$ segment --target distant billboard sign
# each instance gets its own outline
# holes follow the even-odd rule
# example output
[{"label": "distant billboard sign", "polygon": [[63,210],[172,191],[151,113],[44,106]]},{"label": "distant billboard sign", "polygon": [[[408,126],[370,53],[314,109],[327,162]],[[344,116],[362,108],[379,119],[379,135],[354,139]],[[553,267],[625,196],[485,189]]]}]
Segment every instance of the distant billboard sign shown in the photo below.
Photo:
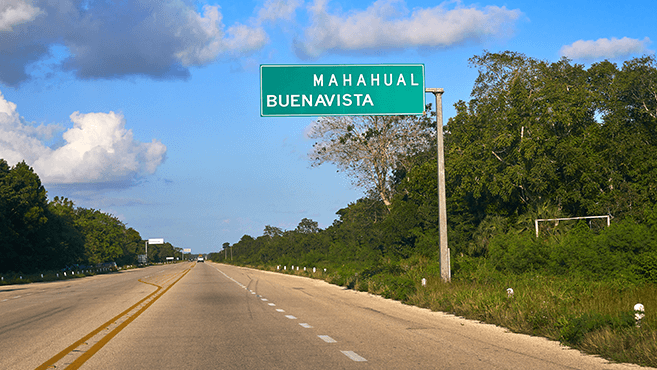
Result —
[{"label": "distant billboard sign", "polygon": [[151,238],[153,239],[148,239],[148,243],[151,244],[164,244],[164,239],[162,238]]},{"label": "distant billboard sign", "polygon": [[191,248],[187,248],[183,249],[183,252],[186,253],[191,253]]}]

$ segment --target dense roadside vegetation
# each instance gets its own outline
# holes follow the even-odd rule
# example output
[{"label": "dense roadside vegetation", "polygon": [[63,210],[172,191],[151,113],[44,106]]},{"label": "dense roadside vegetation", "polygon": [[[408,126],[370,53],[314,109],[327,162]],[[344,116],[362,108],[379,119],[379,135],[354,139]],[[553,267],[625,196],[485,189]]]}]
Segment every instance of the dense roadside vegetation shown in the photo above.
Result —
[{"label": "dense roadside vegetation", "polygon": [[[243,236],[240,241],[209,257],[213,260],[306,275],[413,304],[505,326],[513,331],[544,336],[613,360],[657,366],[657,110],[657,64],[653,56],[626,61],[621,67],[607,61],[584,67],[564,59],[553,63],[537,60],[515,53],[485,53],[470,60],[479,73],[470,100],[456,103],[457,114],[444,126],[449,238],[452,260],[452,284],[439,281],[435,144],[396,152],[409,154],[389,167],[389,180],[366,187],[368,195],[338,211],[334,224],[322,230],[311,219],[303,219],[293,231],[266,225],[262,237]],[[336,143],[374,147],[384,131],[376,126],[358,132],[350,122],[344,135],[333,134],[330,145],[320,142],[315,146],[323,150]],[[600,220],[541,223],[538,238],[534,229],[534,219],[606,215],[612,216],[611,226]],[[633,306],[640,302],[646,307],[645,317],[637,328]],[[340,162],[338,168],[362,169],[362,161],[351,166]],[[507,287],[516,292],[509,298]]]},{"label": "dense roadside vegetation", "polygon": [[[47,193],[38,176],[24,161],[10,167],[4,159],[0,160],[0,275],[19,276],[23,273],[47,273],[80,266],[94,266],[98,264],[112,261],[120,265],[137,265],[137,254],[143,254],[145,243],[137,231],[128,227],[116,217],[98,210],[75,207],[72,201],[57,196],[50,202],[47,198]],[[167,243],[151,246],[148,251],[149,262],[164,262],[167,256],[181,255],[181,250]]]}]

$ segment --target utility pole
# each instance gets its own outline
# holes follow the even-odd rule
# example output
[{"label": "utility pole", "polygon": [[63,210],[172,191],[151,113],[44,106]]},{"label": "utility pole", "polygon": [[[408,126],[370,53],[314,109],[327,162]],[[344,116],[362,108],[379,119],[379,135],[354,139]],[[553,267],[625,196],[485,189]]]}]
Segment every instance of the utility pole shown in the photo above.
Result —
[{"label": "utility pole", "polygon": [[440,261],[441,277],[444,282],[451,282],[450,253],[448,246],[447,231],[446,193],[445,186],[444,151],[443,128],[442,103],[442,95],[445,89],[439,88],[426,88],[424,92],[434,94],[436,101],[436,120],[437,142],[437,163],[439,214],[440,255]]}]

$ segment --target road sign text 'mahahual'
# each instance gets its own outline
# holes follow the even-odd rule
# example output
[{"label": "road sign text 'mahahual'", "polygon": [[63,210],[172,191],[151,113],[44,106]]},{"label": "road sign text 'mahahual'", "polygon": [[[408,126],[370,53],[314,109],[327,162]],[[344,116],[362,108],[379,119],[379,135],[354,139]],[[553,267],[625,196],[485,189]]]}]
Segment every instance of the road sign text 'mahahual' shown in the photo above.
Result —
[{"label": "road sign text 'mahahual'", "polygon": [[377,64],[375,65],[261,65],[260,71],[261,85],[261,116],[318,116],[341,115],[418,115],[424,113],[425,99],[424,64]]}]

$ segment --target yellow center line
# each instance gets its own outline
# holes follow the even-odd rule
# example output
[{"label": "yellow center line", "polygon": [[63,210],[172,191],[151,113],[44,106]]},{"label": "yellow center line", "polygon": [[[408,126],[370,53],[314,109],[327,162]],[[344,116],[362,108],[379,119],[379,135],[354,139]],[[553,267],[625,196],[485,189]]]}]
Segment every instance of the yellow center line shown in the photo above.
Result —
[{"label": "yellow center line", "polygon": [[[123,317],[140,305],[152,297],[154,298],[134,314],[130,316],[113,330],[102,338],[84,353],[80,356],[65,369],[77,369],[105,345],[115,336],[149,307],[183,277],[191,270],[187,268],[179,278],[172,283],[158,295],[154,296],[164,287],[139,279],[140,282],[158,287],[156,290],[132,306],[108,321],[45,362],[34,370],[45,370],[50,368],[54,368],[56,363],[70,353],[103,330]],[[167,278],[165,281],[171,280]]]}]

